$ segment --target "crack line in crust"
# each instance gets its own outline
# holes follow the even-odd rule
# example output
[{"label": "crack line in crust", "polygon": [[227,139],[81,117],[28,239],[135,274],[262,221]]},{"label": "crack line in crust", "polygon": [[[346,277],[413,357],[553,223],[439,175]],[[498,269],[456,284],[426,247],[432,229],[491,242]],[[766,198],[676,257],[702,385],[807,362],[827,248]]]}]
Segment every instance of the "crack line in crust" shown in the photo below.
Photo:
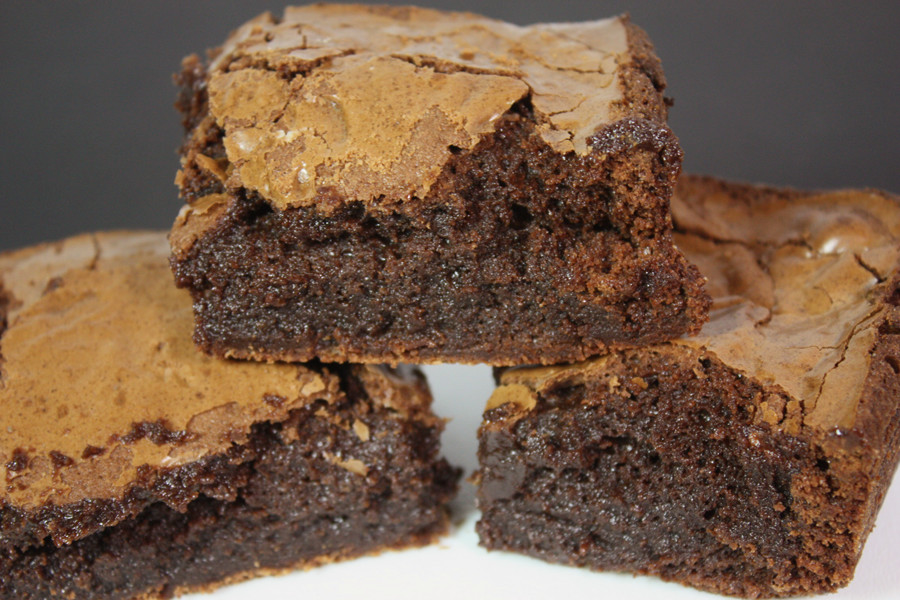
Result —
[{"label": "crack line in crust", "polygon": [[[745,248],[754,258],[758,266],[774,284],[771,268],[779,251],[793,246],[806,251],[811,260],[832,258],[836,262],[845,254],[849,254],[858,266],[874,278],[876,284],[863,295],[857,298],[836,301],[831,291],[820,285],[813,285],[808,289],[820,292],[828,298],[829,310],[855,305],[860,306],[869,305],[869,309],[857,319],[847,332],[839,337],[839,343],[832,345],[781,346],[787,350],[818,350],[827,355],[819,358],[830,358],[831,353],[839,353],[837,359],[822,373],[815,392],[810,396],[796,391],[789,394],[801,401],[804,421],[813,414],[820,405],[829,378],[847,359],[847,353],[852,342],[866,329],[873,326],[876,321],[883,317],[885,309],[877,304],[880,294],[877,287],[885,282],[887,277],[882,275],[873,267],[865,262],[861,255],[851,249],[835,252],[820,251],[808,240],[804,231],[794,232],[781,240],[751,240],[738,238],[740,233],[730,235],[704,229],[702,225],[683,224],[673,218],[676,232],[708,242],[717,248],[730,244]],[[764,329],[773,319],[776,306],[769,308],[763,307],[747,296],[741,296],[747,301],[766,310],[766,317],[753,322],[753,330]]]},{"label": "crack line in crust", "polygon": [[[873,322],[884,309],[877,306],[856,324],[851,330],[844,343],[832,349],[836,349],[840,348],[840,357],[831,368],[826,371],[822,376],[818,391],[815,397],[813,404],[809,409],[809,413],[814,412],[819,403],[823,392],[824,387],[829,375],[837,369],[841,363],[845,362],[847,350],[851,341],[857,334],[860,328]],[[803,402],[804,408],[804,418],[807,413],[805,405],[807,403]]]},{"label": "crack line in crust", "polygon": [[867,264],[864,260],[860,254],[854,252],[853,255],[860,267],[870,272],[877,281],[879,283],[883,283],[886,281],[886,277],[881,275],[875,268]]},{"label": "crack line in crust", "polygon": [[[332,54],[312,59],[300,59],[293,63],[275,64],[267,57],[260,57],[249,54],[244,54],[239,50],[234,53],[216,69],[224,73],[232,73],[247,69],[256,69],[265,70],[276,74],[283,78],[293,78],[297,76],[308,77],[313,71],[328,67],[336,59],[356,55],[358,50],[352,49],[337,50]],[[285,49],[285,54],[296,50],[319,49],[319,47],[299,46]],[[213,69],[208,70],[212,73]]]},{"label": "crack line in crust", "polygon": [[517,79],[527,84],[524,80],[521,72],[514,70],[507,70],[499,68],[493,68],[479,67],[457,63],[447,59],[442,59],[436,56],[421,54],[390,53],[388,57],[409,63],[418,69],[429,68],[436,73],[450,75],[461,73],[476,75],[488,75],[508,77]]}]

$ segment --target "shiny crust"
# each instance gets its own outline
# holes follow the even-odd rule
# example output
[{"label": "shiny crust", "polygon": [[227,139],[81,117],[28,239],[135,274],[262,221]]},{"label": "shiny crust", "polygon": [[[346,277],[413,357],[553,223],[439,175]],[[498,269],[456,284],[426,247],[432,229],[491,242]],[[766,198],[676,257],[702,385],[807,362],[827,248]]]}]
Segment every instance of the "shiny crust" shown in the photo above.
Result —
[{"label": "shiny crust", "polygon": [[664,127],[666,115],[665,78],[647,35],[625,17],[585,23],[517,26],[471,14],[418,9],[348,5],[319,5],[287,9],[282,20],[263,13],[234,32],[204,69],[195,58],[188,60],[182,82],[203,80],[212,102],[182,101],[186,124],[193,136],[206,137],[212,129],[224,129],[226,158],[188,153],[183,159],[182,189],[190,202],[192,183],[198,174],[220,180],[229,190],[246,189],[259,194],[278,209],[315,204],[326,214],[334,209],[333,196],[386,206],[425,196],[453,151],[470,150],[493,129],[494,122],[520,100],[532,104],[540,135],[555,152],[585,154],[593,150],[590,141],[621,119],[647,120]]},{"label": "shiny crust", "polygon": [[853,428],[856,398],[860,396],[871,361],[869,349],[875,347],[882,326],[896,317],[896,307],[891,301],[900,260],[900,197],[874,190],[811,192],[727,183],[709,178],[686,177],[681,179],[672,207],[678,245],[706,276],[714,303],[709,322],[698,336],[678,342],[697,348],[706,348],[735,369],[782,388],[801,403],[804,424],[824,431]]}]

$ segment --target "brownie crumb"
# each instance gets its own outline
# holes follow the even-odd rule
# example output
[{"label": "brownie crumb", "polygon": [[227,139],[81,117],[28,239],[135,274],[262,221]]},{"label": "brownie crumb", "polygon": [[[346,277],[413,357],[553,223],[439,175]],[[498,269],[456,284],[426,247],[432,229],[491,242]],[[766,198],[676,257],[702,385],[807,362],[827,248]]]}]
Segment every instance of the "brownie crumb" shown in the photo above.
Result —
[{"label": "brownie crumb", "polygon": [[142,439],[148,439],[156,445],[173,445],[181,444],[191,439],[191,434],[185,431],[172,430],[164,420],[159,420],[151,422],[146,422],[134,423],[130,431],[123,436],[112,436],[110,443],[121,442],[128,444],[132,444]]},{"label": "brownie crumb", "polygon": [[[654,343],[698,331],[707,316],[709,301],[699,274],[672,243],[669,200],[683,160],[679,143],[666,124],[665,77],[647,36],[626,18],[578,24],[520,27],[469,14],[412,9],[407,19],[366,7],[318,6],[287,9],[283,20],[262,16],[237,31],[204,67],[193,56],[185,61],[178,104],[186,126],[178,184],[186,204],[171,233],[176,284],[191,291],[195,313],[195,342],[209,355],[260,360],[389,363],[457,362],[508,365],[571,363],[611,349]],[[326,111],[309,100],[326,80],[333,106]],[[472,31],[497,43],[490,56],[477,51]],[[286,55],[278,48],[316,48],[307,55]],[[408,108],[425,98],[429,105],[418,112]],[[572,77],[571,63],[589,65]],[[298,38],[298,27],[315,39]],[[470,99],[461,105],[447,94]]]},{"label": "brownie crumb", "polygon": [[62,453],[55,451],[51,451],[49,455],[54,468],[58,469],[62,467],[70,466],[74,463],[73,459],[69,457]]}]

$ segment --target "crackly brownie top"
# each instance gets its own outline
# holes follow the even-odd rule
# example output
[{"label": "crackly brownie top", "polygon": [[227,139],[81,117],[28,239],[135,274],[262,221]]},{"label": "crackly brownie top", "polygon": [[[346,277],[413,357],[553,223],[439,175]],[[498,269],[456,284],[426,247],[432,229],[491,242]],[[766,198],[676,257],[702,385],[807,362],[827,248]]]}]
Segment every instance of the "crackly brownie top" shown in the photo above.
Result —
[{"label": "crackly brownie top", "polygon": [[[714,299],[710,319],[698,336],[680,339],[672,343],[713,353],[729,366],[788,393],[800,406],[783,408],[786,415],[818,430],[849,429],[855,423],[857,405],[869,368],[870,354],[892,282],[897,277],[900,258],[900,198],[879,191],[844,191],[812,193],[730,184],[706,178],[683,177],[671,205],[676,229],[676,243],[708,279],[707,289]],[[576,370],[602,369],[604,358],[572,367],[508,371],[489,407],[512,401],[527,410],[534,405],[533,389],[542,388]]]},{"label": "crackly brownie top", "polygon": [[[186,291],[175,289],[167,262],[168,246],[164,233],[110,233],[75,237],[64,241],[0,255],[0,313],[6,313],[6,328],[0,315],[0,434],[0,501],[24,509],[96,499],[121,498],[140,472],[172,468],[227,449],[233,443],[242,443],[255,422],[284,420],[291,410],[320,398],[330,402],[343,396],[338,377],[327,370],[299,365],[222,361],[201,354],[192,346],[192,303]],[[371,398],[401,412],[417,412],[429,403],[423,382],[409,374],[375,367],[360,367],[357,375]]]},{"label": "crackly brownie top", "polygon": [[[455,149],[471,150],[518,100],[530,98],[540,135],[557,152],[589,152],[589,138],[604,124],[630,114],[624,94],[623,72],[635,59],[629,52],[629,23],[623,18],[572,24],[541,24],[523,27],[470,14],[403,7],[318,5],[287,9],[281,21],[266,13],[238,28],[213,57],[208,74],[209,110],[217,125],[223,128],[228,165],[214,167],[233,186],[254,190],[278,209],[309,205],[328,196],[362,199],[424,197]],[[653,54],[646,45],[639,52]]]}]

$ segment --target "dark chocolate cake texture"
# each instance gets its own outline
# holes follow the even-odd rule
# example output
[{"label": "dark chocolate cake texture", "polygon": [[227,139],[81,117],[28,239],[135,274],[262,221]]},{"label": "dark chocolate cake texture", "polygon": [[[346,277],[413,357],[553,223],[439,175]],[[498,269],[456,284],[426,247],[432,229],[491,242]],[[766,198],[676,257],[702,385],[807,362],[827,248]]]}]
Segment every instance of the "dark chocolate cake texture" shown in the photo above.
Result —
[{"label": "dark chocolate cake texture", "polygon": [[430,412],[430,395],[423,377],[412,369],[375,366],[266,364],[218,360],[198,352],[191,341],[192,311],[189,294],[174,287],[167,259],[169,247],[164,233],[114,233],[83,236],[0,255],[0,476],[0,594],[3,600],[167,598],[265,574],[279,573],[383,550],[430,543],[447,528],[445,504],[455,491],[458,472],[437,456],[442,422]]},{"label": "dark chocolate cake texture", "polygon": [[900,435],[900,198],[876,191],[813,193],[738,185],[691,177],[681,180],[673,205],[677,244],[705,275],[714,300],[710,320],[697,337],[613,352],[570,366],[506,369],[499,376],[500,385],[488,403],[480,433],[479,535],[484,546],[595,569],[652,574],[710,591],[746,597],[790,596],[832,591],[849,583],[898,462]]},{"label": "dark chocolate cake texture", "polygon": [[709,307],[700,276],[672,244],[669,198],[681,164],[681,149],[666,123],[665,76],[646,34],[625,17],[585,23],[518,26],[474,15],[413,8],[319,5],[287,9],[280,20],[267,13],[238,28],[205,64],[195,56],[185,60],[179,102],[186,131],[177,183],[187,203],[172,230],[173,267],[178,284],[192,291],[196,320],[195,341],[213,355],[268,360],[356,362],[454,362],[505,365],[575,361],[611,348],[663,341],[700,329]]}]

